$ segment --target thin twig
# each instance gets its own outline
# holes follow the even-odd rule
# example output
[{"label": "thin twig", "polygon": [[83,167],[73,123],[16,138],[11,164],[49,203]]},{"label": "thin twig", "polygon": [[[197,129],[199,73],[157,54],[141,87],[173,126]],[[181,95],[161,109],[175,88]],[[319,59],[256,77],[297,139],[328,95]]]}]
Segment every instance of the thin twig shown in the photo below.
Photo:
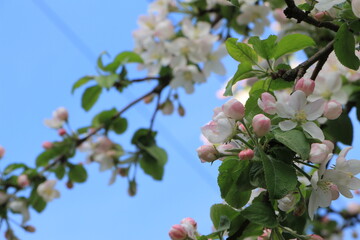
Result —
[{"label": "thin twig", "polygon": [[160,105],[161,94],[160,92],[157,96],[157,100],[154,112],[153,113],[150,123],[149,131],[150,129],[149,134],[152,130],[153,126],[156,116],[157,113],[160,107],[159,105]]}]

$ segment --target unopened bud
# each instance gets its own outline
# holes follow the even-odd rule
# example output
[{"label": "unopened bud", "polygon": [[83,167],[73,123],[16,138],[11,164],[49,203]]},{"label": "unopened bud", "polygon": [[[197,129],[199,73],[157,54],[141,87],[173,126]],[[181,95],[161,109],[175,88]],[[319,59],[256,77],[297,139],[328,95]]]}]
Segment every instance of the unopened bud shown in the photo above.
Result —
[{"label": "unopened bud", "polygon": [[303,91],[306,95],[307,96],[308,96],[313,93],[315,86],[315,81],[314,81],[310,79],[305,78],[300,78],[297,82],[296,81],[295,90],[299,90]]},{"label": "unopened bud", "polygon": [[327,160],[328,157],[331,152],[330,151],[327,145],[322,143],[314,143],[310,145],[312,146],[311,147],[309,161],[312,161],[310,162],[320,164]]},{"label": "unopened bud", "polygon": [[4,156],[5,152],[5,148],[1,146],[0,147],[0,159]]},{"label": "unopened bud", "polygon": [[68,112],[66,108],[62,107],[58,108],[54,113],[54,117],[62,121],[68,121]]},{"label": "unopened bud", "polygon": [[276,100],[274,96],[267,92],[265,92],[261,94],[261,98],[258,99],[258,105],[264,112],[272,115],[276,113],[277,112],[276,107]]},{"label": "unopened bud", "polygon": [[119,175],[123,177],[124,177],[128,176],[129,168],[119,168],[118,171]]},{"label": "unopened bud", "polygon": [[29,185],[30,183],[30,182],[27,175],[23,174],[21,175],[17,178],[17,182],[20,187],[23,188]]},{"label": "unopened bud", "polygon": [[283,24],[289,21],[284,13],[284,10],[280,8],[276,8],[275,10],[274,8],[273,15],[274,17],[278,22]]},{"label": "unopened bud", "polygon": [[235,99],[231,99],[222,106],[222,110],[227,117],[237,120],[242,120],[245,114],[245,108],[243,104],[237,100]]},{"label": "unopened bud", "polygon": [[358,233],[355,231],[352,232],[352,236],[354,239],[358,239]]},{"label": "unopened bud", "polygon": [[58,133],[60,136],[64,136],[66,134],[66,130],[62,128],[60,128],[59,130],[58,128]]},{"label": "unopened bud", "polygon": [[168,115],[172,114],[174,110],[174,106],[172,102],[173,101],[167,100],[160,106],[162,112],[164,115]]},{"label": "unopened bud", "polygon": [[352,215],[356,215],[360,213],[360,204],[359,204],[355,202],[352,202],[347,205],[347,209],[348,213]]},{"label": "unopened bud", "polygon": [[271,126],[271,122],[269,118],[262,114],[257,114],[253,119],[252,121],[253,131],[254,132],[256,136],[261,137],[266,135],[270,130]]},{"label": "unopened bud", "polygon": [[294,217],[295,216],[299,216],[298,217],[303,215],[305,213],[306,209],[306,207],[303,201],[300,201],[296,206],[293,212]]},{"label": "unopened bud", "polygon": [[240,153],[238,155],[241,160],[251,160],[254,156],[254,151],[251,149],[248,149],[240,151]]},{"label": "unopened bud", "polygon": [[137,185],[135,181],[131,181],[129,182],[128,193],[130,197],[131,195],[131,197],[136,195],[137,191]]},{"label": "unopened bud", "polygon": [[338,119],[337,118],[341,115],[342,111],[342,105],[338,102],[335,100],[331,100],[327,102],[325,106],[324,112],[323,116],[330,120]]},{"label": "unopened bud", "polygon": [[36,231],[35,227],[30,225],[26,226],[23,227],[25,231],[30,232],[32,233]]},{"label": "unopened bud", "polygon": [[152,102],[154,98],[154,94],[152,94],[144,98],[144,102],[147,104]]},{"label": "unopened bud", "polygon": [[329,151],[329,153],[332,153],[334,149],[334,143],[332,141],[328,140],[324,140],[323,143],[324,144],[328,147]]},{"label": "unopened bud", "polygon": [[10,229],[8,229],[5,233],[5,237],[7,240],[11,240],[15,237],[13,231]]},{"label": "unopened bud", "polygon": [[183,240],[187,238],[187,234],[188,235],[186,230],[185,227],[179,224],[176,224],[172,226],[169,232],[169,235],[172,240]]},{"label": "unopened bud", "polygon": [[66,187],[69,189],[72,189],[74,186],[73,182],[70,180],[69,179],[66,183]]},{"label": "unopened bud", "polygon": [[182,218],[181,224],[188,224],[192,226],[193,228],[197,228],[197,222],[192,218],[188,217],[183,219]]},{"label": "unopened bud", "polygon": [[53,143],[48,141],[44,141],[46,142],[43,142],[42,147],[45,149],[51,149],[53,147]]},{"label": "unopened bud", "polygon": [[178,110],[178,114],[181,116],[185,116],[185,110],[183,106],[181,105],[179,105]]},{"label": "unopened bud", "polygon": [[307,239],[312,240],[324,240],[321,236],[314,234],[312,234],[308,236],[309,238]]},{"label": "unopened bud", "polygon": [[213,145],[203,145],[196,149],[196,150],[198,154],[199,159],[200,157],[201,162],[212,162],[219,158],[217,157],[218,152]]},{"label": "unopened bud", "polygon": [[326,12],[324,11],[323,11],[316,13],[314,16],[314,18],[318,20],[318,21],[323,20],[326,15]]}]

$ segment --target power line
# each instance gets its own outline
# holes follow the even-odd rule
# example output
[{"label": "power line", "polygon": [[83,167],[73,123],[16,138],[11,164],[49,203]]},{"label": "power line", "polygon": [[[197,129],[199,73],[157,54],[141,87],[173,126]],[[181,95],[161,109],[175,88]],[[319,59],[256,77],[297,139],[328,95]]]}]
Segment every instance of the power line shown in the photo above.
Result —
[{"label": "power line", "polygon": [[[98,56],[94,53],[91,49],[62,19],[56,12],[49,7],[46,3],[41,0],[34,0],[32,1],[43,13],[69,40],[92,64]],[[192,159],[193,159],[192,155],[187,148],[183,145],[181,141],[177,140],[177,139],[162,123],[162,133],[165,133],[165,137],[169,138],[173,142],[176,147],[173,148],[177,151],[179,155],[183,157],[192,169],[200,175],[203,179],[214,191],[219,192],[216,186],[212,184],[214,178],[209,173],[204,171],[200,164],[198,165],[194,165]],[[150,115],[149,110],[140,105],[144,109],[142,110],[136,109],[142,114],[145,119]],[[134,96],[131,92],[126,92],[133,98]],[[187,156],[183,155],[186,154]]]}]

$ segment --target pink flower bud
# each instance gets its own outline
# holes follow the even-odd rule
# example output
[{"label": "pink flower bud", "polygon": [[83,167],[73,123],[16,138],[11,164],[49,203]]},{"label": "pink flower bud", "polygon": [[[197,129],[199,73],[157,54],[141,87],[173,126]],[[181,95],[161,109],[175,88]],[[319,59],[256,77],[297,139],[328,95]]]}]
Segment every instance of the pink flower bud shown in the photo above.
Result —
[{"label": "pink flower bud", "polygon": [[197,222],[192,218],[188,217],[183,219],[182,218],[181,224],[188,224],[192,226],[193,228],[197,228]]},{"label": "pink flower bud", "polygon": [[241,160],[251,160],[254,156],[254,151],[251,149],[248,149],[240,151],[240,153],[238,155]]},{"label": "pink flower bud", "polygon": [[174,106],[172,102],[173,101],[168,100],[164,102],[161,106],[161,110],[164,115],[170,115],[172,114],[174,110]]},{"label": "pink flower bud", "polygon": [[360,213],[360,207],[359,203],[353,202],[352,202],[348,204],[347,209],[348,213],[352,215],[356,215]]},{"label": "pink flower bud", "polygon": [[235,99],[231,99],[222,106],[222,110],[227,117],[237,120],[242,120],[245,114],[245,108],[243,104],[237,100]]},{"label": "pink flower bud", "polygon": [[258,105],[264,112],[272,115],[276,113],[276,100],[274,96],[267,92],[265,92],[261,94],[261,99],[258,99]]},{"label": "pink flower bud", "polygon": [[311,234],[310,236],[309,234],[309,240],[325,240],[320,236],[315,234]]},{"label": "pink flower bud", "polygon": [[297,82],[295,86],[295,90],[299,90],[303,91],[306,95],[307,96],[308,96],[313,93],[315,86],[315,81],[314,81],[310,79],[304,78],[300,78]]},{"label": "pink flower bud", "polygon": [[334,184],[333,183],[330,187],[331,194],[332,198],[332,200],[335,200],[339,198],[339,192],[338,187]]},{"label": "pink flower bud", "polygon": [[176,225],[173,225],[169,232],[169,235],[172,240],[183,240],[187,238],[187,232],[184,226],[183,226],[179,224],[174,224]]},{"label": "pink flower bud", "polygon": [[212,162],[219,158],[217,157],[218,151],[211,145],[202,145],[196,150],[201,161],[202,162]]},{"label": "pink flower bud", "polygon": [[239,127],[239,129],[242,133],[247,134],[247,133],[246,129],[244,125],[240,123],[238,129]]},{"label": "pink flower bud", "polygon": [[254,132],[256,136],[261,137],[266,135],[270,130],[271,126],[271,122],[269,118],[262,114],[257,114],[253,119],[252,121],[253,131]]},{"label": "pink flower bud", "polygon": [[310,162],[320,164],[323,163],[325,161],[330,153],[329,149],[326,144],[314,143],[312,144],[311,145],[310,156],[309,161],[312,161]]},{"label": "pink flower bud", "polygon": [[4,156],[5,152],[5,148],[1,146],[0,147],[0,159]]},{"label": "pink flower bud", "polygon": [[54,113],[54,117],[62,121],[68,121],[68,112],[66,108],[62,107],[58,108]]},{"label": "pink flower bud", "polygon": [[326,12],[324,11],[320,12],[319,12],[314,15],[314,18],[320,21],[321,20],[326,16]]},{"label": "pink flower bud", "polygon": [[42,147],[45,149],[49,149],[53,147],[53,143],[48,141],[44,141],[46,142],[43,142]]},{"label": "pink flower bud", "polygon": [[323,143],[324,144],[328,147],[329,151],[329,153],[332,153],[334,149],[334,143],[328,140],[324,140]]},{"label": "pink flower bud", "polygon": [[23,174],[19,176],[17,180],[18,185],[22,188],[23,188],[29,185],[30,183],[30,182],[27,175]]},{"label": "pink flower bud", "polygon": [[341,115],[342,111],[342,105],[338,102],[335,100],[331,100],[327,102],[325,106],[324,112],[323,116],[330,120],[338,119],[337,118]]},{"label": "pink flower bud", "polygon": [[66,134],[66,130],[62,128],[60,128],[59,130],[58,128],[58,133],[60,136],[64,136]]}]

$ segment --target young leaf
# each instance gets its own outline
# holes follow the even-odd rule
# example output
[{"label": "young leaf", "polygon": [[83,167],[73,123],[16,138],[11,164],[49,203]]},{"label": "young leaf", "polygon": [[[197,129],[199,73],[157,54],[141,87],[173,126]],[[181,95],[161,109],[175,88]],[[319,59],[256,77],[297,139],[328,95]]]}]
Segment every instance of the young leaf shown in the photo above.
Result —
[{"label": "young leaf", "polygon": [[314,40],[308,36],[301,34],[291,34],[283,37],[278,43],[274,54],[274,58],[277,59],[286,54],[292,53],[303,49],[307,47],[314,46],[315,44]]},{"label": "young leaf", "polygon": [[125,132],[127,128],[128,124],[127,119],[125,118],[118,117],[120,118],[115,119],[111,125],[111,130],[112,130],[118,134],[121,134]]},{"label": "young leaf", "polygon": [[102,91],[102,89],[100,86],[96,85],[97,86],[93,86],[86,89],[82,96],[82,108],[87,111],[89,111],[97,101]]},{"label": "young leaf", "polygon": [[302,132],[298,130],[294,129],[289,131],[276,130],[274,131],[274,135],[275,139],[289,148],[296,153],[300,155],[300,156],[303,160],[307,160],[309,157],[310,150],[310,146],[303,132]]},{"label": "young leaf", "polygon": [[355,55],[355,42],[354,35],[350,32],[346,23],[345,23],[340,26],[340,27],[336,34],[335,38],[334,47],[335,53],[339,61],[345,66],[351,69],[356,70],[360,67],[360,62],[359,58]]},{"label": "young leaf", "polygon": [[264,169],[266,185],[272,199],[279,199],[283,197],[290,191],[295,190],[297,183],[297,176],[294,168],[289,164],[283,161],[274,158],[265,154],[263,150],[259,148]]},{"label": "young leaf", "polygon": [[265,59],[272,59],[275,52],[274,52],[276,45],[277,36],[273,35],[270,35],[267,39],[263,40],[259,40],[261,39],[257,36],[251,37],[248,42],[253,45],[254,50],[255,50],[258,55]]},{"label": "young leaf", "polygon": [[86,181],[87,177],[87,172],[85,168],[81,165],[77,164],[78,165],[69,165],[70,169],[68,174],[69,178],[72,182],[76,182],[81,183]]},{"label": "young leaf", "polygon": [[225,91],[224,96],[231,96],[233,95],[232,90],[233,85],[237,83],[238,81],[255,76],[256,75],[252,72],[252,68],[251,64],[245,62],[238,65],[238,67],[237,71],[234,75],[232,79],[228,82]]},{"label": "young leaf", "polygon": [[251,205],[241,212],[241,215],[246,218],[250,220],[250,222],[256,223],[269,228],[274,228],[279,225],[278,224],[276,216],[274,210],[270,204],[271,203],[256,201],[258,202],[253,202]]},{"label": "young leaf", "polygon": [[[222,224],[221,217],[226,217],[231,221],[238,213],[238,212],[229,206],[225,204],[215,204],[211,207],[210,212],[210,216],[212,221],[215,228],[215,229],[220,230],[220,229],[225,230],[227,230],[222,228],[224,228],[224,224]],[[227,227],[228,229],[230,226],[230,222],[227,223],[229,223]]]},{"label": "young leaf", "polygon": [[137,53],[128,51],[124,51],[117,55],[112,63],[110,63],[106,66],[104,68],[105,71],[111,72],[115,73],[116,71],[119,67],[120,66],[127,63],[143,63],[143,61],[142,59]]},{"label": "young leaf", "polygon": [[230,205],[235,208],[241,208],[247,203],[249,199],[253,188],[250,184],[249,173],[250,169],[250,165],[248,161],[240,161],[237,159],[226,159],[219,168],[218,184],[220,188],[222,198]]},{"label": "young leaf", "polygon": [[240,62],[241,63],[248,63],[251,65],[253,65],[257,63],[258,57],[255,51],[248,45],[244,43],[240,43],[236,41],[239,39],[234,38],[230,38],[226,40],[226,46],[227,50],[231,57]]},{"label": "young leaf", "polygon": [[74,84],[72,88],[71,93],[73,94],[75,90],[85,84],[96,77],[93,76],[85,76],[83,77],[76,82]]},{"label": "young leaf", "polygon": [[116,74],[112,74],[110,75],[104,75],[96,76],[95,79],[99,86],[110,89],[119,78],[120,77]]}]

